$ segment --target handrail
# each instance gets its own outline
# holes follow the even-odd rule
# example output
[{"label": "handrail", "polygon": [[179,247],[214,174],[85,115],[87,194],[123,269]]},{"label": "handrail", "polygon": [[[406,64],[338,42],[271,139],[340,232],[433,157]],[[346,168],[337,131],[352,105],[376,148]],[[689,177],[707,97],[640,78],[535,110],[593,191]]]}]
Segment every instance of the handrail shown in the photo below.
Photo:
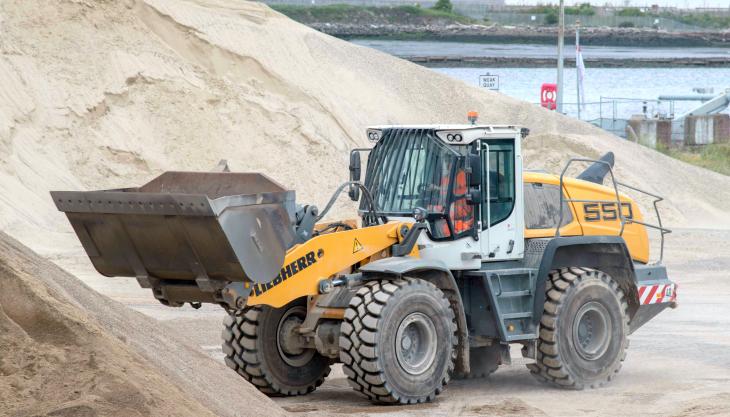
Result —
[{"label": "handrail", "polygon": [[643,225],[660,231],[661,240],[660,243],[660,256],[658,262],[663,261],[665,234],[673,233],[670,229],[664,228],[658,207],[658,203],[664,200],[665,198],[636,187],[628,185],[624,183],[618,182],[618,185],[635,191],[649,196],[654,198],[652,203],[656,214],[658,225],[651,224],[632,219],[631,222]]},{"label": "handrail", "polygon": [[565,174],[572,163],[577,162],[588,162],[605,164],[608,168],[611,178],[616,197],[616,201],[608,201],[612,203],[615,202],[617,205],[618,216],[621,222],[621,228],[618,236],[622,236],[626,221],[624,217],[618,190],[612,168],[611,164],[605,161],[585,158],[571,158],[566,164],[561,173],[560,178],[559,187],[560,193],[559,220],[556,229],[555,237],[560,237],[560,228],[562,224],[564,216],[563,211],[563,202],[574,202],[571,200],[565,200],[563,192]]},{"label": "handrail", "polygon": [[[564,217],[563,208],[563,203],[616,203],[618,217],[621,223],[621,227],[618,236],[622,236],[625,228],[626,223],[633,223],[642,225],[660,231],[661,238],[660,245],[660,256],[657,263],[662,262],[664,253],[665,234],[671,233],[671,230],[663,227],[661,216],[657,204],[665,199],[662,197],[639,188],[616,181],[611,164],[605,161],[582,158],[571,158],[566,164],[561,172],[559,189],[560,193],[559,219],[556,228],[555,237],[560,237],[560,229],[562,226]],[[605,164],[608,168],[616,197],[616,200],[594,200],[572,199],[565,199],[564,194],[564,177],[570,165],[575,162],[583,162],[600,163]],[[658,225],[656,225],[630,218],[624,218],[618,186],[620,186],[647,195],[653,198],[653,204],[658,223]]]}]

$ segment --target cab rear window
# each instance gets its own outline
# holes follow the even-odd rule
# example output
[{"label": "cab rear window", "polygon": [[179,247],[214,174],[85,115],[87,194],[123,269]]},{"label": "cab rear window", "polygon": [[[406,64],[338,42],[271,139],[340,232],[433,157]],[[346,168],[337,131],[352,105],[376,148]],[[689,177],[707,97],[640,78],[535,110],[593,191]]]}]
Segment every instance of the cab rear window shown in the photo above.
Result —
[{"label": "cab rear window", "polygon": [[[558,185],[538,183],[524,183],[524,189],[525,211],[525,224],[527,229],[548,229],[557,227],[560,216],[560,194]],[[572,222],[573,218],[567,202],[563,201],[563,221],[562,226],[566,225]]]}]

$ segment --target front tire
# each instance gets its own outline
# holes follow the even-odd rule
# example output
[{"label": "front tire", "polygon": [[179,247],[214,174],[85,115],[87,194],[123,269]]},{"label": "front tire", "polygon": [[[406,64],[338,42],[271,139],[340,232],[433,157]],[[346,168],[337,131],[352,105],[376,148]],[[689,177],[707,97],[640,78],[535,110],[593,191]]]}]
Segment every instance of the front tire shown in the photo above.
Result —
[{"label": "front tire", "polygon": [[306,317],[306,298],[301,298],[279,309],[266,306],[258,306],[246,307],[241,315],[229,315],[224,322],[225,327],[222,333],[223,343],[222,348],[225,355],[225,363],[262,392],[271,396],[292,396],[305,394],[313,391],[322,383],[330,371],[330,360],[321,355],[315,349],[294,347],[287,337]]},{"label": "front tire", "polygon": [[350,302],[341,325],[340,356],[349,384],[362,395],[378,403],[410,404],[431,401],[444,389],[454,368],[457,341],[454,314],[447,299],[439,289],[427,281],[410,278],[395,280],[370,281],[360,288]]},{"label": "front tire", "polygon": [[599,271],[582,268],[566,268],[551,273],[548,283],[543,315],[541,321],[540,336],[537,343],[536,362],[527,366],[539,380],[561,387],[573,389],[596,388],[608,383],[620,371],[628,346],[628,324],[627,305],[623,292],[609,275]]}]

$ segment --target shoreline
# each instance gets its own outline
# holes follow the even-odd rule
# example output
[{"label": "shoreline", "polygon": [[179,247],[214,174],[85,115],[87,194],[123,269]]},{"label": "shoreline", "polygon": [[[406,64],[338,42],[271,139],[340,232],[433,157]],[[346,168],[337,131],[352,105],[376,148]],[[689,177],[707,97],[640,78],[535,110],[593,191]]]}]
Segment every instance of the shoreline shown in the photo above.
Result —
[{"label": "shoreline", "polygon": [[[323,22],[302,22],[308,26],[326,34],[347,40],[354,39],[409,40],[422,40],[452,42],[485,43],[557,44],[557,27],[528,27],[468,24],[443,24],[439,23],[424,25],[402,24],[370,24],[365,22],[353,23]],[[581,31],[581,44],[588,46],[670,47],[715,47],[730,48],[730,30],[694,32],[672,32],[650,29],[593,27],[583,27]],[[565,39],[575,39],[575,28],[566,28]]]},{"label": "shoreline", "polygon": [[[557,58],[525,58],[503,57],[435,56],[398,56],[398,57],[423,66],[430,67],[478,67],[509,68],[513,67],[526,68],[554,68],[557,64]],[[659,67],[663,68],[706,67],[718,68],[725,67],[730,67],[730,57],[726,58],[601,58],[584,59],[585,65],[594,68],[646,68]],[[575,67],[575,58],[564,58],[565,67]]]}]

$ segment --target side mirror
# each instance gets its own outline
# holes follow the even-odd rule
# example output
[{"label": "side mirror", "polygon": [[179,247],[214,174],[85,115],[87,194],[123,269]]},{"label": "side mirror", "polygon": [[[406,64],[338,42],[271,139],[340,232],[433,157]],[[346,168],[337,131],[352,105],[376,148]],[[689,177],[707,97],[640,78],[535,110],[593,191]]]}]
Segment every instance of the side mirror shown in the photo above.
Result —
[{"label": "side mirror", "polygon": [[427,217],[428,213],[426,209],[421,207],[416,207],[413,211],[413,215],[415,220],[420,223],[425,221]]},{"label": "side mirror", "polygon": [[469,173],[469,187],[478,187],[481,183],[481,159],[479,154],[469,153],[467,157],[467,165]]},{"label": "side mirror", "polygon": [[[361,175],[361,161],[360,154],[358,150],[352,150],[350,154],[349,171],[349,177],[350,181],[360,181]],[[351,200],[357,202],[360,198],[360,188],[354,185],[349,185],[348,195]]]}]

